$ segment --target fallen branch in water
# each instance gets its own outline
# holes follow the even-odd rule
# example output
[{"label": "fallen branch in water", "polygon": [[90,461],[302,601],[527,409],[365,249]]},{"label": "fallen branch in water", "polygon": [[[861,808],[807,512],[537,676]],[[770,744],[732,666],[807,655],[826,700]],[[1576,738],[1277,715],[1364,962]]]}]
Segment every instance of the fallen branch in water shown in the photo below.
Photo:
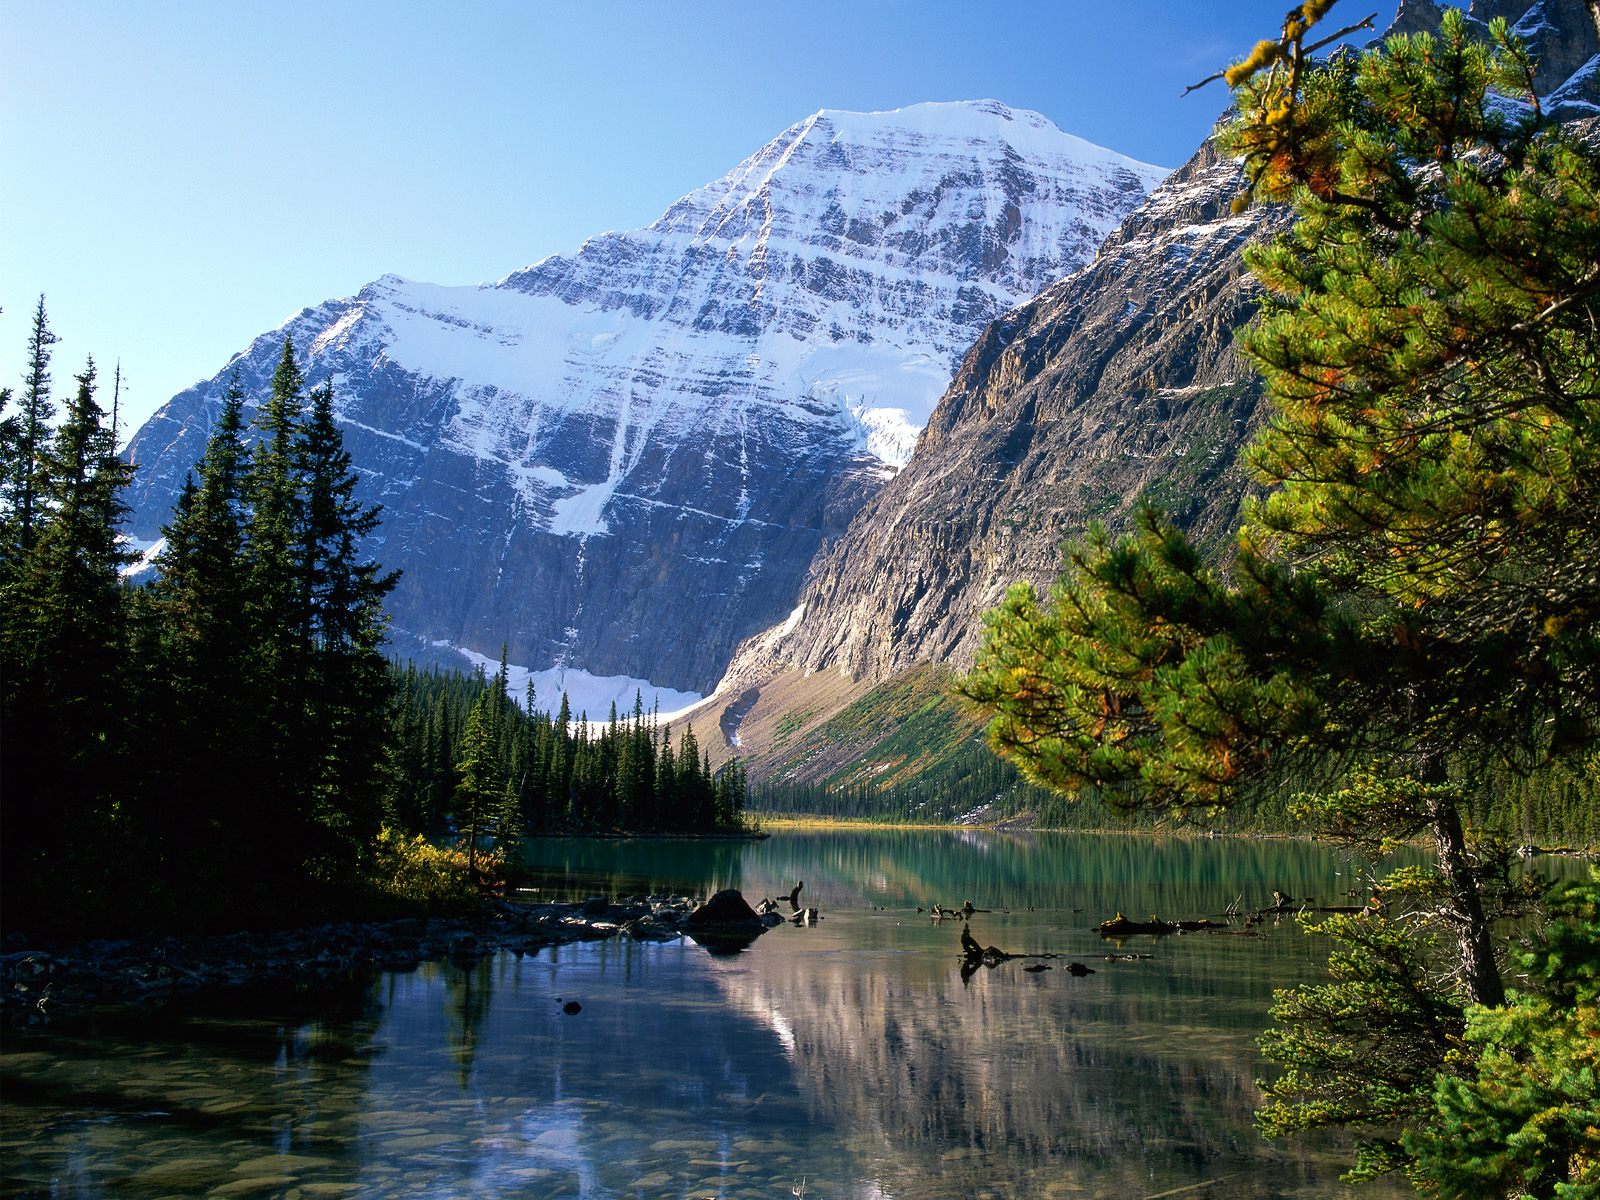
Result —
[{"label": "fallen branch in water", "polygon": [[[963,955],[962,968],[964,977],[968,976],[980,966],[993,968],[1004,962],[1018,960],[1062,959],[1070,956],[1060,953],[1050,953],[1017,954],[1004,951],[996,947],[982,947],[971,934],[969,927],[964,925],[961,934],[961,943]],[[1079,977],[1095,972],[1081,962],[1071,961],[1066,968],[1072,975]]]}]

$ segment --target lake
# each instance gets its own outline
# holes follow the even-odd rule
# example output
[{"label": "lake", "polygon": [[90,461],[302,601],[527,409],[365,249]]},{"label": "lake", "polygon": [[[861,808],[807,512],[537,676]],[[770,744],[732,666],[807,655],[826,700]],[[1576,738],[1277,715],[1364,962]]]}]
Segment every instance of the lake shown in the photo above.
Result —
[{"label": "lake", "polygon": [[[1336,1179],[1346,1158],[1329,1143],[1264,1143],[1251,1125],[1263,1063],[1254,1047],[1274,988],[1323,978],[1324,946],[1288,920],[1255,929],[1103,942],[1093,927],[1111,915],[1197,917],[1269,904],[1273,889],[1331,904],[1364,885],[1359,870],[1325,847],[1295,841],[853,829],[780,832],[763,842],[536,840],[527,850],[545,900],[740,889],[753,902],[804,882],[801,903],[821,910],[816,926],[774,928],[741,953],[715,956],[693,943],[595,942],[375,976],[315,999],[257,997],[214,1010],[9,1038],[4,1049],[0,1156],[4,1196],[451,1196],[748,1198],[1125,1197],[1320,1197],[1350,1194]],[[974,937],[1015,954],[1064,954],[1094,969],[1075,978],[1062,958],[1019,959],[963,974],[959,921],[934,922],[918,909],[970,900]]]}]

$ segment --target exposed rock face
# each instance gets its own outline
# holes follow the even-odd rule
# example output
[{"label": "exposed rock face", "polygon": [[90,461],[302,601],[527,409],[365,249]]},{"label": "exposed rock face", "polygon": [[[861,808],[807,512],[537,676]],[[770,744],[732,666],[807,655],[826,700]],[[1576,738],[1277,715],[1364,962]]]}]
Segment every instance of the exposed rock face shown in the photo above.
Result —
[{"label": "exposed rock face", "polygon": [[[819,113],[780,136],[723,178],[678,202],[649,229],[597,236],[572,257],[554,257],[487,287],[445,288],[383,277],[353,297],[306,310],[231,363],[252,399],[264,397],[284,334],[293,337],[311,383],[332,378],[345,440],[385,521],[373,551],[404,574],[389,607],[413,645],[467,649],[537,669],[565,666],[692,691],[710,690],[737,642],[790,610],[809,562],[900,465],[972,338],[992,319],[1079,266],[1164,173],[1065,135],[1038,115],[981,102],[919,106],[886,114]],[[135,436],[130,454],[140,465],[131,532],[153,539],[204,442],[227,381],[227,372],[176,397]]]},{"label": "exposed rock face", "polygon": [[1233,347],[1233,332],[1252,315],[1254,292],[1240,260],[1240,249],[1279,217],[1260,208],[1235,216],[1228,207],[1241,186],[1239,170],[1207,144],[1108,239],[1095,263],[984,330],[926,428],[910,465],[865,506],[846,536],[820,558],[804,593],[800,618],[747,644],[734,664],[733,678],[756,678],[787,665],[813,671],[839,667],[858,679],[877,681],[920,662],[966,663],[976,643],[982,614],[1018,579],[1047,583],[1061,569],[1060,544],[1096,519],[1117,523],[1143,498],[1160,499],[1201,538],[1220,538],[1231,528],[1246,486],[1236,457],[1256,414],[1258,390]]},{"label": "exposed rock face", "polygon": [[[1486,38],[1491,20],[1505,19],[1511,31],[1528,44],[1536,63],[1535,85],[1546,111],[1570,120],[1600,113],[1600,39],[1587,0],[1539,0],[1531,5],[1525,0],[1473,0],[1466,10],[1472,26]],[[1445,5],[1438,0],[1403,0],[1388,33],[1436,33]]]},{"label": "exposed rock face", "polygon": [[1505,18],[1512,33],[1526,41],[1536,61],[1535,90],[1566,118],[1577,117],[1600,111],[1600,74],[1597,70],[1597,30],[1587,0],[1539,0],[1531,5],[1525,0],[1473,0],[1467,11],[1474,22],[1485,28],[1495,18]]},{"label": "exposed rock face", "polygon": [[[1061,544],[1097,520],[1118,528],[1143,500],[1156,501],[1202,542],[1225,546],[1250,483],[1238,456],[1260,419],[1259,385],[1232,345],[1235,330],[1252,318],[1256,293],[1240,259],[1242,249],[1286,220],[1285,212],[1256,209],[1232,215],[1229,204],[1243,185],[1239,171],[1208,142],[1110,237],[1093,264],[985,329],[926,426],[911,464],[865,505],[845,536],[820,556],[790,619],[740,647],[719,696],[739,707],[722,729],[738,754],[758,763],[775,750],[740,731],[794,727],[801,712],[812,727],[868,688],[925,663],[966,668],[981,636],[981,617],[1019,579],[1043,587],[1062,570]],[[1538,54],[1546,109],[1569,119],[1597,113],[1600,49],[1585,0],[1474,3],[1470,16],[1481,26],[1503,15]],[[1395,32],[1436,31],[1441,10],[1429,0],[1405,0]],[[831,761],[802,735],[789,734],[787,756]],[[822,672],[844,674],[858,687],[822,686]]]}]

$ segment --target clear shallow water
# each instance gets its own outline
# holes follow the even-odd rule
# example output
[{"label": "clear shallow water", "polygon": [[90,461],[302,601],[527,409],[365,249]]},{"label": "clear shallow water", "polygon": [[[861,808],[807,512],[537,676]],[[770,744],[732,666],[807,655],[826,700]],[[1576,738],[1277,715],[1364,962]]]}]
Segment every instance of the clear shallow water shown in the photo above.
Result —
[{"label": "clear shallow water", "polygon": [[[1216,915],[1241,893],[1248,908],[1266,903],[1273,888],[1335,904],[1355,881],[1332,852],[1302,843],[874,830],[779,834],[762,843],[539,841],[528,849],[546,899],[741,888],[751,900],[805,883],[802,900],[823,910],[818,927],[773,929],[742,954],[715,958],[693,943],[596,942],[374,977],[316,1002],[263,999],[233,1009],[84,1032],[10,1038],[0,1056],[0,1172],[5,1196],[266,1196],[789,1197],[802,1188],[806,1197],[1317,1197],[1349,1194],[1336,1180],[1343,1156],[1324,1147],[1260,1141],[1250,1121],[1262,1064],[1253,1046],[1274,987],[1322,978],[1323,947],[1287,921],[1256,936],[1208,934],[1132,939],[1121,949],[1149,956],[1112,962],[1092,925],[1120,910],[1133,917]],[[1017,953],[1067,953],[1096,969],[1083,978],[1014,961],[961,978],[958,922],[933,923],[914,908],[969,899],[983,909],[971,922],[978,941]]]}]

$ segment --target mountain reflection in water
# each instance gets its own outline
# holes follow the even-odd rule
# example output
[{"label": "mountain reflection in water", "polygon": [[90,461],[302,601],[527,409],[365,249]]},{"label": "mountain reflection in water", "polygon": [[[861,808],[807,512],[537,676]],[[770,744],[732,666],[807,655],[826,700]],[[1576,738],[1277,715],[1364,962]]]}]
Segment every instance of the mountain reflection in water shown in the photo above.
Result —
[{"label": "mountain reflection in water", "polygon": [[[1312,1197],[1343,1195],[1340,1155],[1301,1143],[1265,1144],[1251,1126],[1261,1062],[1253,1046],[1274,987],[1321,978],[1324,949],[1287,921],[1255,937],[1229,933],[1133,939],[1123,948],[1147,957],[1111,961],[1093,925],[1118,910],[1142,917],[1216,915],[1241,893],[1252,908],[1276,889],[1333,901],[1355,880],[1332,853],[1302,843],[896,831],[782,833],[760,844],[545,841],[529,847],[546,897],[742,888],[748,898],[787,894],[798,880],[824,917],[816,928],[778,927],[739,955],[713,957],[692,943],[598,942],[376,977],[310,1015],[270,1005],[95,1032],[11,1039],[3,1055],[5,1195],[494,1195],[542,1197],[787,1197],[803,1183],[806,1197],[1017,1197],[1202,1195]],[[1063,953],[1096,972],[1074,979],[1062,959],[1012,961],[960,978],[959,921],[935,923],[914,908],[973,899],[971,928],[978,941],[1017,953]]]}]

